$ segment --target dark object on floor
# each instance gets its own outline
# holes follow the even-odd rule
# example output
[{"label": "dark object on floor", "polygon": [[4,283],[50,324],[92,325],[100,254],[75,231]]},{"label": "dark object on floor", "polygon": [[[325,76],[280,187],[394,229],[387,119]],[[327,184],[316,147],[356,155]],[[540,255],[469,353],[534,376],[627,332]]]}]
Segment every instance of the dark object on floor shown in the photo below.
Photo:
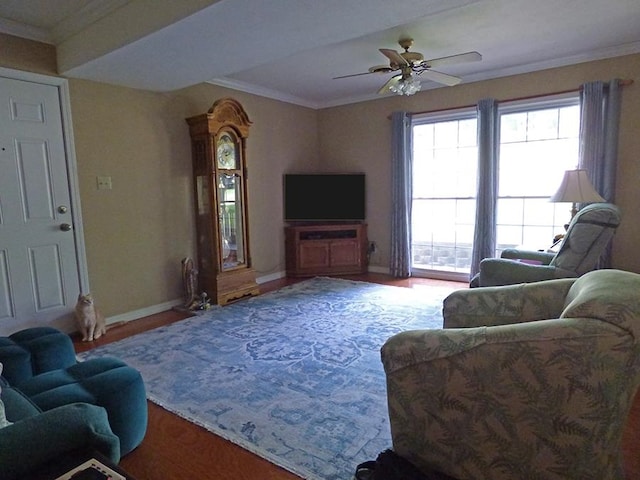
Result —
[{"label": "dark object on floor", "polygon": [[435,471],[423,472],[410,462],[389,449],[387,449],[379,454],[376,460],[364,462],[357,466],[355,474],[355,480],[457,480],[452,477]]}]

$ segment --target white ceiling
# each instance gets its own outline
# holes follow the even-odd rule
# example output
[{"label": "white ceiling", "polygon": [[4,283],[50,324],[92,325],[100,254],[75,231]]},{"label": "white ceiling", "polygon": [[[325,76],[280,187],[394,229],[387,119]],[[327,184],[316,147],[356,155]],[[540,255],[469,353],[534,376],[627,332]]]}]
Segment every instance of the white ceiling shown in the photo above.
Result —
[{"label": "white ceiling", "polygon": [[[380,0],[0,0],[0,32],[51,43],[57,46],[59,74],[154,91],[170,91],[205,81],[314,108],[320,108],[376,98],[376,92],[392,74],[372,74],[334,80],[338,76],[366,72],[370,66],[388,63],[378,48],[401,50],[396,41],[404,35],[415,39],[413,50],[423,53],[427,60],[475,50],[482,54],[483,61],[442,67],[440,71],[462,77],[465,83],[640,52],[640,0]],[[423,79],[423,90],[443,87]]]}]

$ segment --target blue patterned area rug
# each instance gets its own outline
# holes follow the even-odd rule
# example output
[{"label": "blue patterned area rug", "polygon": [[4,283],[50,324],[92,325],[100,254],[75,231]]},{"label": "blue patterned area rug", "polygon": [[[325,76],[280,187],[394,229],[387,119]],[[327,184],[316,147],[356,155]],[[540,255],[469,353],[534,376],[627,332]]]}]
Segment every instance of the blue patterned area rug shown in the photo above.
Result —
[{"label": "blue patterned area rug", "polygon": [[205,314],[149,331],[84,353],[80,357],[116,356],[141,371],[150,400],[168,410],[221,436],[306,479],[351,480],[356,464],[376,457],[378,453],[391,446],[387,406],[385,377],[379,351],[385,340],[395,333],[409,329],[442,328],[442,299],[453,290],[445,287],[402,288],[348,280],[318,277],[224,307],[216,307]]}]

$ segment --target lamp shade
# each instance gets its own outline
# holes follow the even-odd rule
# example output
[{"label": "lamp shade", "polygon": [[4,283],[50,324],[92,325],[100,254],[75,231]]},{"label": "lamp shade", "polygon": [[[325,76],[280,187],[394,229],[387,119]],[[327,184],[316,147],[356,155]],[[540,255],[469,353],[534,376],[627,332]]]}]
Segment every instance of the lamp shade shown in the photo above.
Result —
[{"label": "lamp shade", "polygon": [[598,194],[588,178],[586,170],[582,169],[566,170],[562,182],[556,193],[551,198],[551,202],[593,203],[594,202],[605,202],[605,199]]}]

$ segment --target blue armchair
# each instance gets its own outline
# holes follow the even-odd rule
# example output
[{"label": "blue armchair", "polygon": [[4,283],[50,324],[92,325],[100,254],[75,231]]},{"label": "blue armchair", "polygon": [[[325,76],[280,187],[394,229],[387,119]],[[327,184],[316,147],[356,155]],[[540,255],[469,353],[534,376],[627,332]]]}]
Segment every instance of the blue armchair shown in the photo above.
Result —
[{"label": "blue armchair", "polygon": [[620,223],[621,215],[617,206],[606,203],[594,203],[583,208],[572,219],[557,253],[511,249],[504,250],[500,258],[486,258],[481,261],[479,273],[469,282],[471,287],[497,286],[564,278],[578,277],[594,269],[602,253],[609,243]]},{"label": "blue armchair", "polygon": [[13,423],[0,429],[0,477],[4,480],[21,478],[65,457],[86,455],[88,450],[97,450],[115,463],[141,443],[146,432],[147,422],[147,408],[145,387],[140,372],[115,358],[101,358],[78,362],[72,342],[68,335],[50,327],[38,327],[24,330],[0,339],[0,362],[4,367],[0,376],[1,398],[4,404],[7,420]]}]

